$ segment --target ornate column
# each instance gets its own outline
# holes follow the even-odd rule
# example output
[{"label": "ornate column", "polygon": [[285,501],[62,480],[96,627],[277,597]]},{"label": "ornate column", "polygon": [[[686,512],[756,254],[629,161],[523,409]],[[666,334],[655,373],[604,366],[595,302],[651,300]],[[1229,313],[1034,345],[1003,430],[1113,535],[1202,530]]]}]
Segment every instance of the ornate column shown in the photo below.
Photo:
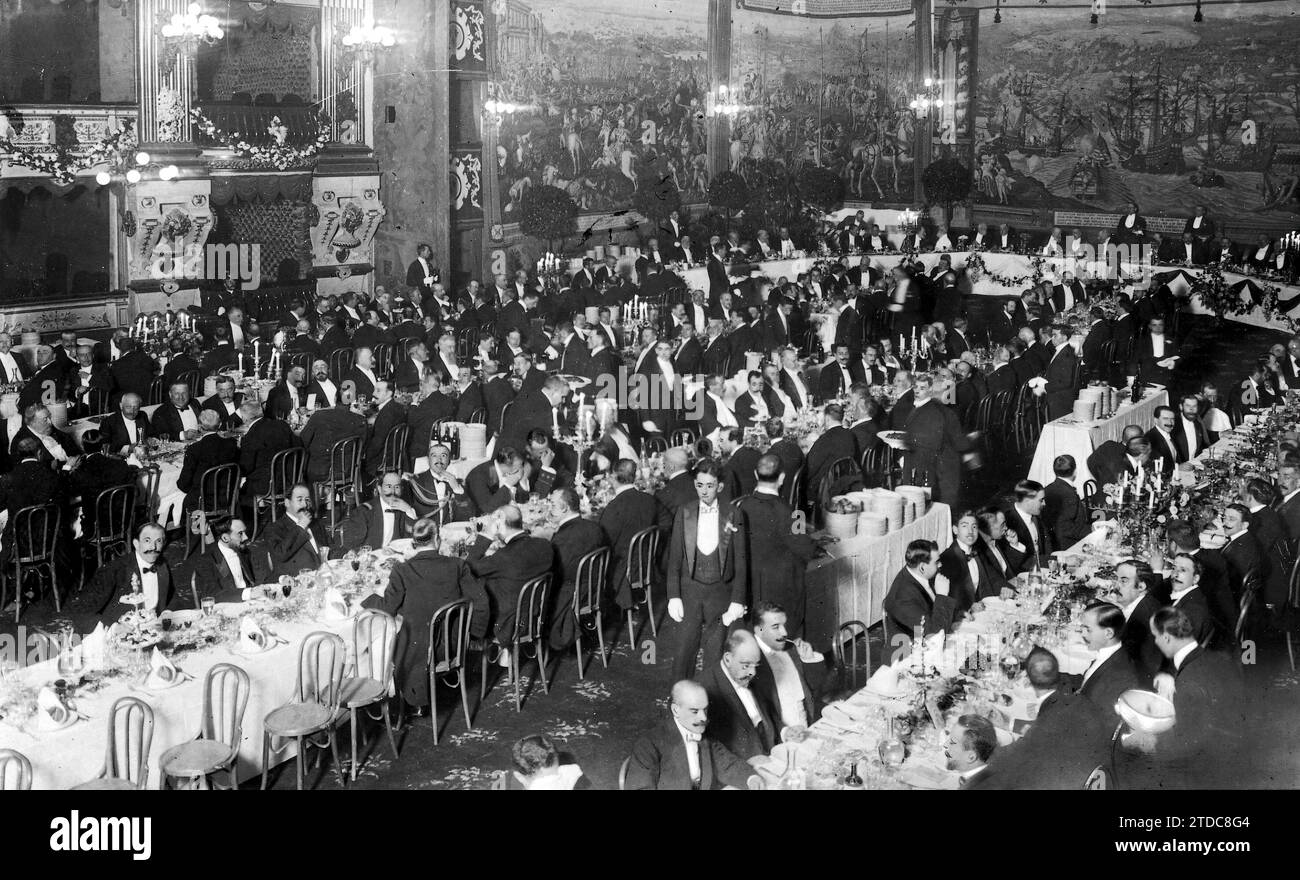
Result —
[{"label": "ornate column", "polygon": [[[709,0],[708,36],[707,41],[709,94],[706,98],[706,108],[719,98],[718,86],[731,86],[731,48],[732,0]],[[730,128],[730,117],[725,114],[715,114],[710,120],[707,126],[708,139],[707,148],[710,170],[710,179],[720,173],[729,170]]]},{"label": "ornate column", "polygon": [[[927,78],[933,78],[932,20],[932,0],[915,0],[916,54],[914,69],[915,80],[913,91],[919,91]],[[918,206],[925,203],[925,194],[923,182],[923,172],[930,162],[933,151],[933,140],[934,120],[930,115],[917,120],[915,128],[914,185],[914,201]]]},{"label": "ornate column", "polygon": [[139,138],[144,145],[159,142],[188,142],[192,140],[190,117],[193,95],[192,64],[162,38],[161,27],[173,14],[185,13],[190,0],[137,0],[138,16],[138,95],[140,103],[140,119]]},{"label": "ornate column", "polygon": [[[371,13],[370,0],[321,0],[321,15],[320,36],[323,109],[331,122],[331,141],[347,145],[370,143],[371,137],[369,126],[369,97],[374,82],[355,53],[344,52],[339,40]],[[398,20],[394,17],[388,24],[396,30]]]}]

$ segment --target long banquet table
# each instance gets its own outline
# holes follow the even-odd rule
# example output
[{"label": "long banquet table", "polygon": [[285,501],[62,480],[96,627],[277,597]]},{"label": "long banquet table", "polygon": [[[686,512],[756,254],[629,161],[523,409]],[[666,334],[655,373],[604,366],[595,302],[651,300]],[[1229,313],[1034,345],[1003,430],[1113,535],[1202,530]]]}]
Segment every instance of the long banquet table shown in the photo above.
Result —
[{"label": "long banquet table", "polygon": [[[200,728],[203,700],[203,680],[209,669],[220,663],[233,663],[249,674],[250,694],[243,722],[238,774],[242,780],[260,774],[263,722],[267,713],[292,699],[297,673],[298,648],[310,632],[325,631],[334,633],[351,642],[351,620],[328,621],[319,619],[303,621],[275,620],[266,628],[286,642],[256,655],[242,656],[223,645],[177,653],[171,659],[190,678],[164,691],[144,690],[128,673],[108,679],[98,691],[77,697],[76,708],[87,718],[59,731],[36,731],[33,720],[23,728],[0,720],[0,748],[12,748],[28,756],[33,766],[33,789],[66,789],[96,777],[104,764],[106,741],[106,724],[112,704],[119,698],[132,695],[146,702],[155,713],[148,787],[157,787],[159,778],[158,760],[167,749],[195,738]],[[9,673],[9,679],[36,687],[58,680],[57,660],[52,659]],[[291,747],[273,758],[279,762],[294,754]]]},{"label": "long banquet table", "polygon": [[[1043,260],[1045,272],[1071,271],[1079,278],[1105,275],[1105,264],[1071,257],[1043,257],[1037,254],[982,252],[978,255],[985,266],[977,280],[962,278],[962,293],[983,296],[1019,296],[1033,273],[1035,260]],[[1246,309],[1242,314],[1225,314],[1228,320],[1290,333],[1287,315],[1300,316],[1300,285],[1271,282],[1225,270],[1223,277],[1228,286],[1236,291]],[[1184,310],[1193,314],[1210,315],[1214,312],[1187,296],[1191,280],[1202,274],[1202,268],[1173,265],[1151,266],[1151,274],[1160,278],[1157,283],[1167,283]],[[887,272],[906,258],[922,261],[928,271],[938,263],[942,253],[928,252],[915,255],[895,253],[851,255],[846,259],[850,266],[870,263]],[[793,282],[797,275],[810,270],[821,257],[808,254],[800,257],[773,260],[752,264],[773,281],[784,275]],[[1258,289],[1264,282],[1278,288],[1278,311],[1270,317],[1260,308]],[[679,273],[690,288],[708,290],[707,268],[697,265]],[[954,269],[963,269],[971,255],[970,251],[947,252]]]},{"label": "long banquet table", "polygon": [[1126,425],[1135,424],[1146,430],[1154,424],[1155,408],[1169,404],[1168,391],[1160,390],[1147,396],[1136,404],[1128,403],[1118,409],[1110,418],[1081,423],[1072,416],[1065,416],[1049,422],[1044,426],[1038,441],[1028,477],[1046,486],[1054,481],[1053,461],[1058,455],[1068,454],[1074,456],[1077,466],[1076,478],[1080,484],[1094,478],[1087,466],[1087,459],[1096,447],[1107,441],[1120,441]]}]

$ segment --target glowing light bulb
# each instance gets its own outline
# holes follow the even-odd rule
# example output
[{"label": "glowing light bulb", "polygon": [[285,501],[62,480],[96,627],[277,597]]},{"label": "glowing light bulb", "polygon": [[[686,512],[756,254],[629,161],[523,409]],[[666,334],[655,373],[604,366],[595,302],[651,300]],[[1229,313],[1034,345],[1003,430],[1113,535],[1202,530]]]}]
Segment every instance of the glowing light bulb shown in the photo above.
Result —
[{"label": "glowing light bulb", "polygon": [[149,164],[151,156],[146,152],[143,151],[136,154],[135,160],[137,165],[142,166]]},{"label": "glowing light bulb", "polygon": [[134,184],[138,183],[141,179],[141,175],[139,171],[135,169],[129,169],[126,174],[126,179],[129,183]]},{"label": "glowing light bulb", "polygon": [[107,171],[102,171],[97,173],[95,178],[97,183],[101,186],[106,186],[110,184],[112,180],[111,176]]}]

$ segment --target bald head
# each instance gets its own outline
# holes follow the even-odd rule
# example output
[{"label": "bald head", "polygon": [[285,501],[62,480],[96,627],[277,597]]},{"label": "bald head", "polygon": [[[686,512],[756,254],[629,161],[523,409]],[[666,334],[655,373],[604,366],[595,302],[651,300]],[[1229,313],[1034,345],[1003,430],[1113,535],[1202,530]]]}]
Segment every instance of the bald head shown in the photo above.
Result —
[{"label": "bald head", "polygon": [[686,450],[680,447],[674,447],[667,450],[664,454],[664,463],[665,471],[670,474],[675,474],[688,468],[689,460]]},{"label": "bald head", "polygon": [[1136,425],[1128,425],[1123,429],[1122,442],[1126,444],[1129,440],[1144,436],[1145,432],[1142,428]]},{"label": "bald head", "polygon": [[775,484],[781,481],[781,461],[777,456],[770,454],[762,455],[756,464],[755,471],[757,482],[763,484]]},{"label": "bald head", "polygon": [[708,698],[707,693],[702,686],[691,680],[680,680],[674,684],[671,690],[671,703],[675,706],[683,706],[698,703],[707,706]]}]

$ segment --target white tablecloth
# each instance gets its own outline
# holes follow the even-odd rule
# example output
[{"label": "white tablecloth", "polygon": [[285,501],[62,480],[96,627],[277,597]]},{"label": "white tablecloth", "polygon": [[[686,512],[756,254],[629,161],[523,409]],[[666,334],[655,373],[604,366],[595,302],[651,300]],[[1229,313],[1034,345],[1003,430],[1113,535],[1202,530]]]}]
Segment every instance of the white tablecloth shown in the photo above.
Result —
[{"label": "white tablecloth", "polygon": [[[350,642],[351,621],[332,623],[312,622],[300,623],[274,622],[269,629],[289,642],[253,657],[237,656],[223,646],[176,655],[174,663],[194,678],[160,693],[133,688],[129,678],[121,677],[94,694],[77,699],[78,710],[90,718],[61,731],[31,734],[0,721],[0,748],[14,748],[32,760],[34,789],[65,789],[96,777],[105,763],[106,725],[112,703],[122,696],[136,696],[151,705],[155,719],[150,760],[149,788],[156,788],[159,780],[158,760],[168,748],[193,739],[199,732],[203,702],[202,683],[208,669],[219,663],[234,663],[250,675],[250,695],[243,721],[243,737],[239,761],[239,777],[246,779],[260,773],[263,719],[269,712],[292,699],[297,673],[298,648],[306,634],[321,630],[337,633]],[[55,659],[29,667],[18,674],[34,686],[50,683],[59,677]],[[289,751],[272,757],[275,764],[293,754],[291,745]]]},{"label": "white tablecloth", "polygon": [[937,542],[941,550],[951,543],[951,509],[947,504],[933,503],[927,513],[906,526],[880,537],[861,536],[831,544],[828,548],[830,555],[816,560],[810,564],[805,577],[807,604],[805,638],[819,649],[829,646],[838,625],[851,620],[860,620],[870,626],[883,619],[882,604],[892,580],[903,567],[907,545],[913,540],[926,539]]},{"label": "white tablecloth", "polygon": [[1099,444],[1109,440],[1120,441],[1125,427],[1134,423],[1145,431],[1154,425],[1154,412],[1157,407],[1169,404],[1168,391],[1151,392],[1135,405],[1126,404],[1111,418],[1083,424],[1074,421],[1072,415],[1046,423],[1039,439],[1028,477],[1045,485],[1054,481],[1053,461],[1057,455],[1068,454],[1074,456],[1077,467],[1076,478],[1080,485],[1093,477],[1087,466],[1087,458]]}]

